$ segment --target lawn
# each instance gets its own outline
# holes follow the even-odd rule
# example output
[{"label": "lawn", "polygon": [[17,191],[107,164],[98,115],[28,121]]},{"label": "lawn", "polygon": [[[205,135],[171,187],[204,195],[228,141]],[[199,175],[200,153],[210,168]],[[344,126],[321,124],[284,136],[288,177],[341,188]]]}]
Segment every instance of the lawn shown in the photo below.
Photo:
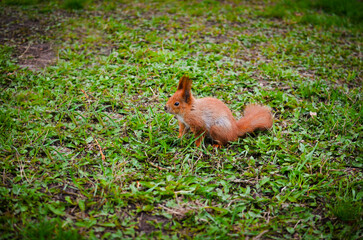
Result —
[{"label": "lawn", "polygon": [[[362,83],[363,3],[359,1],[287,1],[213,1],[169,1],[23,0],[5,0],[0,3],[0,223],[0,239],[270,239],[361,239],[363,235],[363,134]],[[258,103],[271,107],[274,115],[274,124],[272,130],[250,134],[222,148],[214,148],[207,140],[199,147],[194,146],[195,136],[189,134],[179,140],[177,119],[164,111],[165,103],[175,91],[179,80],[184,74],[193,79],[192,93],[197,97],[215,97],[225,102],[237,118],[241,118],[245,104]]]}]

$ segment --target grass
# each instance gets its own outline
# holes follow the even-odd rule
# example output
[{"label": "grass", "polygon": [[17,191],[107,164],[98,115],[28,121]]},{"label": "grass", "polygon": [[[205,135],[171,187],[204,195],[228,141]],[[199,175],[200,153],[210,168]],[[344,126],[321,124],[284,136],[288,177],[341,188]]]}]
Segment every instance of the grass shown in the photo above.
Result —
[{"label": "grass", "polygon": [[299,22],[307,24],[318,25],[325,27],[338,26],[347,26],[351,24],[358,25],[361,29],[363,18],[363,5],[360,1],[350,0],[284,0],[277,0],[275,3],[264,9],[263,14],[269,17],[275,17],[287,19],[294,22]]},{"label": "grass", "polygon": [[[7,28],[19,34],[2,39],[0,47],[0,130],[1,181],[0,186],[0,239],[7,239],[145,239],[234,239],[238,238],[297,239],[362,239],[362,166],[362,33],[359,25],[346,14],[334,15],[342,24],[309,23],[301,20],[300,15],[270,15],[271,6],[260,1],[245,2],[191,1],[122,1],[86,1],[67,1],[82,6],[76,11],[66,10],[63,1],[34,1],[35,4],[1,5],[3,17],[10,11],[38,30],[24,36],[14,19],[9,18]],[[197,97],[210,96],[222,99],[239,118],[246,103],[260,103],[271,107],[275,115],[273,130],[245,136],[221,149],[215,149],[207,142],[200,148],[195,148],[193,135],[178,140],[177,121],[163,110],[168,97],[176,90],[178,80],[184,73],[194,79],[193,92]],[[57,62],[44,68],[24,69],[24,61],[34,62],[43,54],[28,55],[38,43],[55,45]],[[332,18],[331,13],[308,7],[307,12],[325,19]],[[34,24],[48,20],[48,26]]]}]

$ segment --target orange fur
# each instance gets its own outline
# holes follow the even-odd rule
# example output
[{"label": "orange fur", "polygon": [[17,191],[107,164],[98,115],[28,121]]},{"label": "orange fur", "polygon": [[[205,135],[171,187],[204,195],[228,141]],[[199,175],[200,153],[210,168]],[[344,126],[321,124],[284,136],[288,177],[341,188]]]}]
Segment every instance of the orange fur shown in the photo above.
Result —
[{"label": "orange fur", "polygon": [[165,109],[168,113],[174,114],[179,121],[179,138],[183,136],[190,129],[198,138],[195,145],[200,146],[201,142],[205,136],[209,136],[215,142],[214,146],[221,146],[226,144],[231,141],[235,141],[238,137],[256,130],[263,130],[271,128],[273,123],[272,113],[268,107],[257,105],[248,105],[244,112],[244,117],[237,121],[234,118],[228,107],[221,101],[215,98],[205,98],[197,99],[192,96],[191,89],[192,81],[187,77],[183,76],[179,82],[178,88],[174,95],[170,98],[166,104]]}]

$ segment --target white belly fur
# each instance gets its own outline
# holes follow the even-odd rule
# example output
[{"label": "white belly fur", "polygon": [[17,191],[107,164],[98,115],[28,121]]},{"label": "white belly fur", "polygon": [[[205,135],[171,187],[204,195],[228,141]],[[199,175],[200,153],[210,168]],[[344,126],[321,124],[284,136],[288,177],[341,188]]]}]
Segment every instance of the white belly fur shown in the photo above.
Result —
[{"label": "white belly fur", "polygon": [[227,131],[231,129],[232,125],[228,117],[224,116],[216,118],[211,117],[211,116],[206,115],[202,117],[205,123],[208,130],[213,126],[217,126],[221,127]]},{"label": "white belly fur", "polygon": [[232,125],[229,119],[227,118],[229,117],[224,116],[222,117],[220,117],[215,120],[215,125],[221,126],[222,127],[226,129],[226,130],[230,130],[232,126]]},{"label": "white belly fur", "polygon": [[188,128],[190,128],[190,126],[185,122],[183,117],[179,115],[176,115],[176,118],[181,122]]},{"label": "white belly fur", "polygon": [[[228,117],[226,116],[222,116],[217,118],[213,118],[212,114],[204,114],[202,117],[203,120],[207,129],[208,129],[209,132],[212,126],[217,126],[221,127],[227,131],[229,131],[232,127],[232,125]],[[179,115],[176,115],[176,118],[182,123],[187,127],[185,128],[190,128],[189,124],[188,124],[185,122],[183,117]]]}]

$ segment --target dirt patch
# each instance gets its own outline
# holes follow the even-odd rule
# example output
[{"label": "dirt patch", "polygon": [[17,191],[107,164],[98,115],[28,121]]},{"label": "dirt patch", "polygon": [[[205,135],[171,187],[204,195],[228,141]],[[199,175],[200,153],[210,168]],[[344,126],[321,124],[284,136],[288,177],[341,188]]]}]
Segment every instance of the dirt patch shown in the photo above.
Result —
[{"label": "dirt patch", "polygon": [[15,48],[13,57],[17,59],[20,66],[26,68],[33,70],[38,70],[43,68],[56,62],[57,56],[53,46],[49,41],[45,40],[51,33],[50,29],[54,24],[54,19],[51,19],[43,14],[37,14],[32,16],[27,12],[14,9],[14,8],[5,6],[0,12],[0,44],[11,46]]},{"label": "dirt patch", "polygon": [[35,45],[29,44],[28,46],[22,45],[24,46],[18,46],[18,50],[24,50],[18,58],[18,63],[21,67],[28,68],[32,70],[38,70],[46,67],[46,66],[54,64],[56,61],[57,57],[52,45],[49,43],[44,43],[42,44],[33,44]]},{"label": "dirt patch", "polygon": [[148,213],[141,212],[139,218],[138,217],[139,227],[138,225],[139,229],[138,230],[147,234],[149,234],[157,230],[157,225],[161,225],[161,229],[168,221],[168,219],[162,216],[152,215],[146,214]]}]

